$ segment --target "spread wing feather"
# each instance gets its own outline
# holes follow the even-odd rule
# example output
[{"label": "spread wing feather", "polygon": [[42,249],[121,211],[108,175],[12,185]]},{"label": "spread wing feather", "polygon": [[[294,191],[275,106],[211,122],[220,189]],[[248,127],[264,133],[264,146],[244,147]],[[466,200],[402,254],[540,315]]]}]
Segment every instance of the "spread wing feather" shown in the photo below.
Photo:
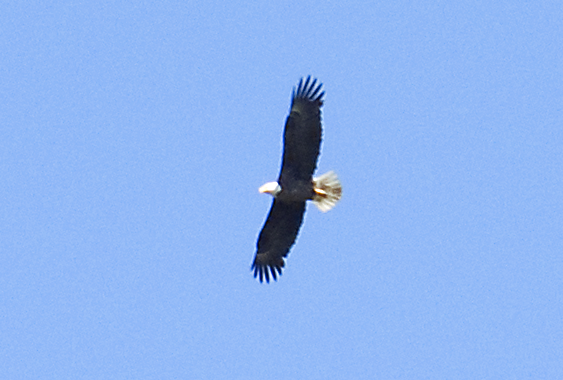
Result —
[{"label": "spread wing feather", "polygon": [[281,275],[284,264],[284,260],[295,241],[302,223],[306,206],[305,202],[282,202],[274,199],[267,219],[260,234],[257,244],[257,252],[252,267],[254,271],[254,277],[258,277],[261,283],[265,278],[268,283],[271,275],[275,281],[278,274]]},{"label": "spread wing feather", "polygon": [[282,165],[278,182],[282,188],[286,185],[290,185],[294,181],[304,182],[312,180],[312,176],[315,170],[319,154],[322,135],[321,114],[320,109],[323,103],[324,92],[321,92],[322,84],[316,86],[317,80],[310,81],[310,76],[303,82],[302,78],[297,88],[293,92],[291,109],[285,125]]}]

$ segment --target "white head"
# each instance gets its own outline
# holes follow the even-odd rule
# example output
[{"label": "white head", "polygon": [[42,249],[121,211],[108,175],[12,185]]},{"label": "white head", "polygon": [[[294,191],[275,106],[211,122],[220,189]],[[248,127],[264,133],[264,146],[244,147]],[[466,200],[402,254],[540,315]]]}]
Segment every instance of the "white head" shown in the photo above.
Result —
[{"label": "white head", "polygon": [[259,190],[260,193],[267,193],[275,197],[281,192],[281,188],[279,184],[276,182],[268,182],[260,187]]}]

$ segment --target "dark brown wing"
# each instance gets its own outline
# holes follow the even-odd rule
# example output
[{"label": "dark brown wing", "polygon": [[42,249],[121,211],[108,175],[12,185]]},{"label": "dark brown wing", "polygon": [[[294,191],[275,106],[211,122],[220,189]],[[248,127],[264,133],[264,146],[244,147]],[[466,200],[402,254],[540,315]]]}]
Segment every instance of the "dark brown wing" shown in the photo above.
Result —
[{"label": "dark brown wing", "polygon": [[254,272],[254,277],[258,277],[261,283],[265,278],[268,283],[270,279],[270,272],[273,279],[277,281],[277,274],[281,275],[284,264],[284,260],[295,241],[302,223],[306,206],[305,202],[295,202],[287,203],[274,199],[267,219],[259,236],[257,244],[257,251],[255,259],[252,265]]},{"label": "dark brown wing", "polygon": [[309,75],[304,83],[302,78],[297,88],[293,93],[291,110],[286,122],[284,134],[284,144],[282,166],[278,182],[282,188],[289,186],[296,182],[310,182],[317,163],[322,135],[321,116],[320,109],[323,103],[324,92],[321,92],[322,84],[316,85],[317,81],[315,78],[311,83]]}]

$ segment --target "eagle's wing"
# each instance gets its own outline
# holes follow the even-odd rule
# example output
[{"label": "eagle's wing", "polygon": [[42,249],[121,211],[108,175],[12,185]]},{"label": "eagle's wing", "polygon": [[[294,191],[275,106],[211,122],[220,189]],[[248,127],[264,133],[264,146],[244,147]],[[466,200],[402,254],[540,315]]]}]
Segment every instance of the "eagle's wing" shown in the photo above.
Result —
[{"label": "eagle's wing", "polygon": [[293,92],[291,109],[285,125],[282,165],[278,182],[282,188],[286,185],[290,186],[294,181],[301,182],[310,182],[317,163],[319,154],[322,135],[321,116],[320,109],[323,103],[324,92],[321,92],[322,84],[316,85],[316,78],[311,82],[309,76],[304,83],[302,78],[297,88]]},{"label": "eagle's wing", "polygon": [[284,257],[286,257],[298,234],[303,218],[306,206],[305,202],[284,202],[274,199],[267,219],[258,238],[256,256],[252,265],[254,272],[254,277],[259,277],[261,283],[265,278],[268,283],[270,279],[270,273],[274,280],[277,280],[277,275],[282,273],[282,269],[284,265]]}]

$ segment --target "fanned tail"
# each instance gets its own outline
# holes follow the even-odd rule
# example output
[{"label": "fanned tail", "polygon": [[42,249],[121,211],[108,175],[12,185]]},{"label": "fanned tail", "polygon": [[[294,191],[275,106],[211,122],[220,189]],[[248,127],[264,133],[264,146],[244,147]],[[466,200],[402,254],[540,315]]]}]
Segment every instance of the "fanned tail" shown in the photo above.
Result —
[{"label": "fanned tail", "polygon": [[313,178],[314,192],[313,202],[318,209],[323,212],[326,212],[333,208],[341,198],[342,194],[342,186],[336,174],[332,171],[330,171],[317,178]]}]

